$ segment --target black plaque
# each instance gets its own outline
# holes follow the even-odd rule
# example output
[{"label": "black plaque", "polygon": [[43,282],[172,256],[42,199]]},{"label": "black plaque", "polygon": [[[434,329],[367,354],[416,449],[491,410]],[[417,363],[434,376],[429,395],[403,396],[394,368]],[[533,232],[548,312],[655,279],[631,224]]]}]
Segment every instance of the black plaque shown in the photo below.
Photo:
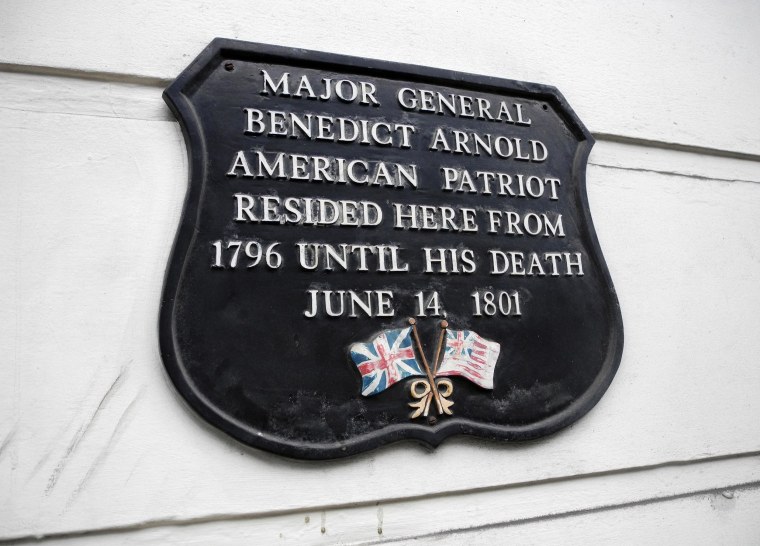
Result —
[{"label": "black plaque", "polygon": [[529,440],[557,431],[586,414],[606,391],[619,365],[624,341],[619,304],[591,222],[585,187],[585,169],[593,138],[554,87],[435,69],[216,38],[163,94],[182,127],[188,149],[190,181],[179,229],[167,269],[160,318],[161,353],[169,375],[190,406],[204,419],[246,444],[291,457],[321,459],[341,457],[409,438],[434,446],[455,433],[504,440]]}]

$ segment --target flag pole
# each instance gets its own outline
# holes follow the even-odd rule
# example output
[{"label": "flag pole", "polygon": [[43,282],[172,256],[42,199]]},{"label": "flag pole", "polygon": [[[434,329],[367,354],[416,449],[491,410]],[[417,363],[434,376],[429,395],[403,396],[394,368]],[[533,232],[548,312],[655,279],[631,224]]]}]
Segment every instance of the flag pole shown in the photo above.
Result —
[{"label": "flag pole", "polygon": [[434,378],[438,370],[438,367],[440,363],[440,356],[446,334],[446,330],[448,326],[448,322],[446,320],[442,320],[440,324],[441,330],[434,362],[434,367],[432,373]]},{"label": "flag pole", "polygon": [[410,317],[407,322],[412,326],[412,330],[418,350],[422,359],[429,382],[430,383],[431,391],[438,407],[439,414],[443,414],[443,407],[440,400],[440,396],[436,387],[433,375],[425,357],[417,330],[416,325],[416,319]]}]

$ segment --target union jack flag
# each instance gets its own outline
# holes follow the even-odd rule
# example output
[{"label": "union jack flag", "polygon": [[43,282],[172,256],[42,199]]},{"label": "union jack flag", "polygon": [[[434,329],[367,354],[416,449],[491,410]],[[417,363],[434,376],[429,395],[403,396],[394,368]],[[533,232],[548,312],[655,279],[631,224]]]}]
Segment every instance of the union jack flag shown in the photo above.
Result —
[{"label": "union jack flag", "polygon": [[486,340],[474,332],[467,330],[456,330],[448,329],[446,333],[446,346],[442,362],[435,376],[445,376],[458,375],[466,378],[483,388],[493,389],[493,378],[495,367],[500,351],[499,343]]},{"label": "union jack flag", "polygon": [[414,354],[410,332],[411,328],[407,328],[384,331],[368,343],[357,343],[352,345],[350,349],[351,357],[362,375],[362,395],[367,396],[378,394],[397,382],[409,376],[425,376]]}]

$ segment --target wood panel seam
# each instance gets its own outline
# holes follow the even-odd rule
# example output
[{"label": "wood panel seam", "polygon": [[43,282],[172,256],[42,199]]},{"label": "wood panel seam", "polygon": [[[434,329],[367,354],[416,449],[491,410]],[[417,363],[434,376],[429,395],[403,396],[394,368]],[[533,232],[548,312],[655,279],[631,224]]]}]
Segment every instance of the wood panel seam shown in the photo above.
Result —
[{"label": "wood panel seam", "polygon": [[729,182],[733,183],[737,182],[744,183],[760,183],[760,180],[756,180],[739,178],[725,178],[694,174],[689,174],[673,170],[665,170],[651,169],[636,167],[626,167],[589,161],[589,165],[593,165],[595,167],[633,172],[639,172],[681,177],[690,179],[720,182]]},{"label": "wood panel seam", "polygon": [[[44,65],[21,64],[0,62],[0,72],[59,77],[92,81],[142,85],[142,86],[163,88],[169,85],[173,79],[117,72],[101,71],[93,71],[71,68],[63,68]],[[649,139],[614,133],[597,132],[592,130],[592,134],[596,140],[635,145],[643,147],[695,153],[702,155],[756,161],[760,161],[760,153],[749,153],[668,141]]]},{"label": "wood panel seam", "polygon": [[[747,459],[760,456],[760,450],[740,453],[669,462],[633,467],[538,480],[480,487],[470,489],[445,491],[400,497],[389,497],[356,502],[320,505],[260,512],[229,514],[220,513],[186,518],[163,518],[107,527],[43,534],[24,535],[15,537],[0,538],[0,544],[12,544],[38,542],[44,540],[62,539],[132,532],[152,528],[199,525],[209,523],[257,520],[310,512],[323,512],[347,509],[353,509],[405,502],[411,502],[444,497],[460,497],[489,492],[563,482],[570,482],[606,476],[619,476],[665,468],[674,468],[735,459]],[[646,504],[710,493],[718,493],[727,489],[737,490],[760,487],[760,481],[749,481],[704,489],[642,499],[625,503],[611,503],[607,505],[561,512],[503,522],[496,522],[478,526],[448,529],[445,533],[484,529],[526,523],[568,516],[592,513],[606,510]],[[436,536],[442,533],[438,532],[369,542],[360,542],[356,544],[373,544],[381,542],[390,542]]]},{"label": "wood panel seam", "polygon": [[143,86],[164,88],[170,84],[173,78],[164,78],[125,73],[104,71],[93,71],[71,68],[64,68],[42,65],[20,64],[0,62],[0,72],[27,74],[43,76],[52,76],[93,81],[138,84]]},{"label": "wood panel seam", "polygon": [[760,481],[752,481],[725,488],[713,488],[671,495],[657,497],[622,503],[612,503],[594,507],[547,514],[539,516],[523,518],[502,522],[498,522],[470,527],[452,528],[441,531],[416,535],[409,535],[383,540],[362,541],[349,543],[358,546],[404,542],[411,540],[439,537],[444,537],[450,534],[488,530],[561,519],[635,507],[644,506],[670,501],[707,495],[716,495],[724,493],[727,489],[733,492],[760,489]]}]

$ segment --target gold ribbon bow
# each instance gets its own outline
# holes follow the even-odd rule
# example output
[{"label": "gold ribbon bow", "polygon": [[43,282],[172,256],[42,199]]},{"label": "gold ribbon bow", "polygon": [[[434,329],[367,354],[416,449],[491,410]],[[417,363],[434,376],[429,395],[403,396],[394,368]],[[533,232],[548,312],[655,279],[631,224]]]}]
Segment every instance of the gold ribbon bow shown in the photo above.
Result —
[{"label": "gold ribbon bow", "polygon": [[455,403],[447,399],[453,392],[453,383],[447,378],[437,378],[435,381],[435,386],[439,396],[435,397],[428,379],[420,379],[416,380],[411,383],[410,392],[411,396],[419,401],[409,403],[410,407],[415,408],[415,411],[409,417],[413,419],[422,415],[428,416],[432,399],[436,399],[439,414],[453,415],[450,409]]}]

